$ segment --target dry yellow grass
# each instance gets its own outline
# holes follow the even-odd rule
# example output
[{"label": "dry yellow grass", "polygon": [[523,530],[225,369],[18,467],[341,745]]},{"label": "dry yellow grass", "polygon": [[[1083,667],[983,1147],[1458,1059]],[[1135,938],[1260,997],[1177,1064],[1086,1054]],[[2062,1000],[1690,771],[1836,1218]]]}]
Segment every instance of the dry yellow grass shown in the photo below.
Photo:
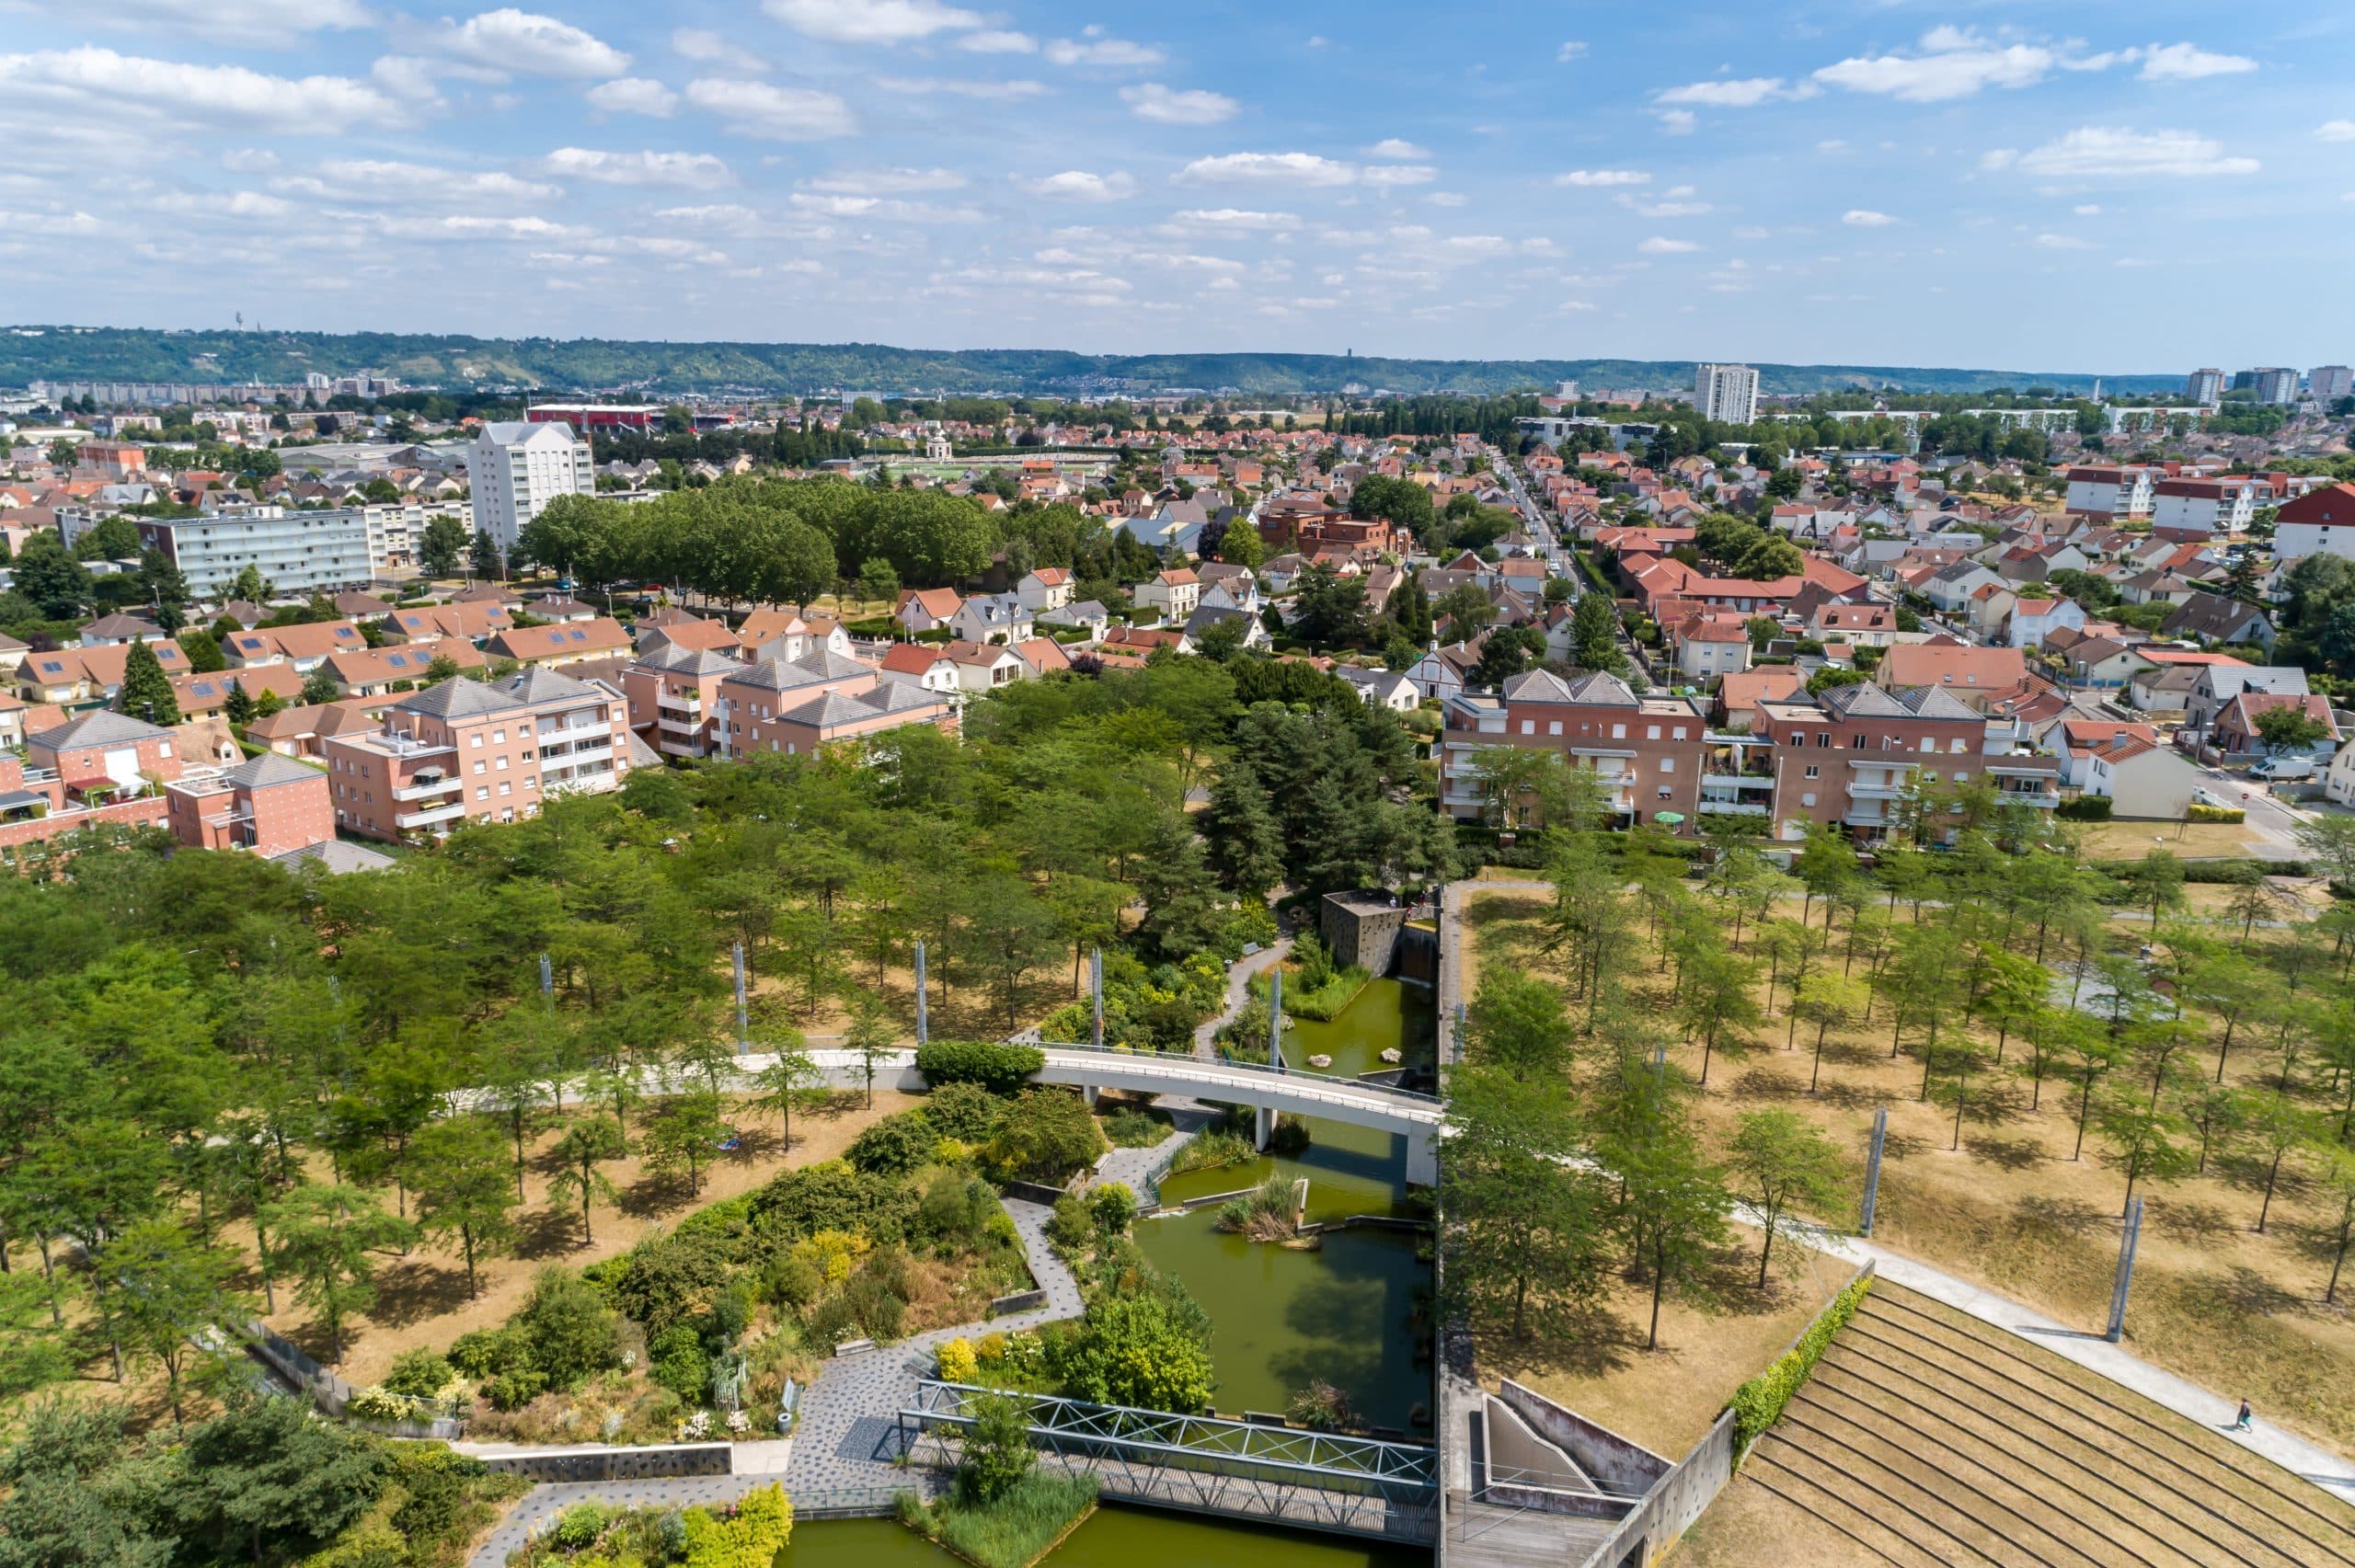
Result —
[{"label": "dry yellow grass", "polygon": [[2176,823],[2113,820],[2108,822],[2072,824],[2084,855],[2090,859],[2135,859],[2157,848],[2185,858],[2246,855],[2263,841],[2241,823]]},{"label": "dry yellow grass", "polygon": [[[2103,1161],[2096,1136],[2074,1161],[2074,1102],[2066,1085],[2048,1080],[2039,1110],[2026,1082],[1991,1071],[1977,1076],[1956,1150],[1954,1105],[1921,1100],[1922,1061],[1909,1050],[1892,1060],[1888,1016],[1877,1008],[1872,1024],[1832,1036],[1825,1053],[1821,1093],[1808,1094],[1809,1050],[1783,1048],[1787,1019],[1774,1013],[1752,1052],[1718,1050],[1694,1109],[1706,1134],[1723,1144],[1740,1112],[1773,1107],[1795,1110],[1862,1161],[1874,1107],[1887,1104],[1890,1126],[1875,1240],[2077,1326],[2098,1330],[2108,1300],[2124,1179]],[[2144,1185],[2146,1218],[2128,1326],[2128,1345],[2138,1354],[2223,1395],[2248,1394],[2269,1418],[2342,1451],[2355,1452],[2355,1403],[2344,1392],[2355,1377],[2355,1288],[2343,1289],[2338,1306],[2321,1301],[2330,1263],[2305,1243],[2321,1207],[2294,1172],[2275,1198],[2266,1235],[2256,1233],[2264,1172],[2245,1159],[2218,1158],[2204,1175],[2164,1186]],[[1544,974],[1557,971],[1536,950],[1535,900],[1482,898],[1466,913],[1465,990],[1486,957]],[[1666,1013],[1670,977],[1647,959],[1636,965],[1632,986],[1638,1004]],[[2266,1062],[2254,1048],[2235,1047],[2231,1076],[2261,1075]],[[1671,1043],[1670,1059],[1694,1075],[1701,1070],[1701,1048]],[[1853,1207],[1816,1218],[1844,1227],[1854,1224]]]}]

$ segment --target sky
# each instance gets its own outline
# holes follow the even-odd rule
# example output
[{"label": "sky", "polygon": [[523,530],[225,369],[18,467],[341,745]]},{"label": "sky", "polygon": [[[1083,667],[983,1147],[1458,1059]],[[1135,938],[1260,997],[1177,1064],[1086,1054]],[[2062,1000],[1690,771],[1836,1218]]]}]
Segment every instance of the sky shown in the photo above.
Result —
[{"label": "sky", "polygon": [[364,0],[0,0],[0,317],[17,323],[290,328],[1153,351],[1269,350],[1474,358],[1695,358],[2128,372],[2344,361],[2354,356],[2355,6],[1821,0],[1795,5],[1198,4],[1152,8],[912,0],[691,0],[440,10]]}]

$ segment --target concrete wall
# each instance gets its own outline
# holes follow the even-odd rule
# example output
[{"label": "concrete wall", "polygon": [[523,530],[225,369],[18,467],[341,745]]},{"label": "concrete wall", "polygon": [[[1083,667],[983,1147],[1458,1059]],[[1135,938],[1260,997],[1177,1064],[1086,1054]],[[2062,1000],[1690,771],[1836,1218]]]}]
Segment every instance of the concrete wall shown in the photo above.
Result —
[{"label": "concrete wall", "polygon": [[1338,967],[1359,967],[1376,977],[1388,976],[1407,910],[1394,906],[1385,895],[1378,893],[1338,893],[1326,895],[1319,907],[1319,933]]},{"label": "concrete wall", "polygon": [[1687,1456],[1663,1476],[1640,1504],[1586,1560],[1585,1568],[1642,1568],[1657,1560],[1708,1506],[1730,1479],[1733,1468],[1734,1415],[1729,1409]]},{"label": "concrete wall", "polygon": [[1396,978],[1436,985],[1440,962],[1440,940],[1435,929],[1408,924],[1401,927],[1395,950]]},{"label": "concrete wall", "polygon": [[492,1471],[547,1482],[599,1482],[663,1477],[730,1475],[733,1446],[726,1442],[641,1448],[546,1449],[484,1458],[482,1462]]},{"label": "concrete wall", "polygon": [[1604,1491],[1629,1497],[1645,1495],[1672,1467],[1669,1459],[1560,1405],[1508,1378],[1501,1385],[1499,1398],[1541,1437],[1560,1449]]}]

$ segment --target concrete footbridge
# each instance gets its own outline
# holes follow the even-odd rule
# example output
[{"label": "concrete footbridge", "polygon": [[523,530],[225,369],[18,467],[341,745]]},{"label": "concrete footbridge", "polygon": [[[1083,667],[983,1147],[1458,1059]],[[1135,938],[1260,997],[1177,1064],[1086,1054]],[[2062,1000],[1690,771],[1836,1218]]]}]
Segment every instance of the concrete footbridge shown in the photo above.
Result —
[{"label": "concrete footbridge", "polygon": [[[1396,1134],[1407,1139],[1407,1179],[1427,1185],[1436,1182],[1436,1151],[1444,1110],[1440,1098],[1383,1083],[1299,1070],[1189,1055],[1052,1042],[1038,1047],[1045,1061],[1032,1082],[1078,1088],[1090,1094],[1106,1088],[1146,1094],[1184,1094],[1216,1103],[1249,1105],[1259,1113],[1258,1142],[1264,1147],[1277,1114],[1330,1120]],[[854,1088],[867,1083],[871,1058],[856,1050],[821,1048],[807,1053],[829,1086]],[[912,1047],[898,1047],[871,1056],[874,1082],[916,1093],[926,1088]],[[752,1055],[738,1058],[738,1068],[749,1077],[773,1063],[774,1057]]]}]

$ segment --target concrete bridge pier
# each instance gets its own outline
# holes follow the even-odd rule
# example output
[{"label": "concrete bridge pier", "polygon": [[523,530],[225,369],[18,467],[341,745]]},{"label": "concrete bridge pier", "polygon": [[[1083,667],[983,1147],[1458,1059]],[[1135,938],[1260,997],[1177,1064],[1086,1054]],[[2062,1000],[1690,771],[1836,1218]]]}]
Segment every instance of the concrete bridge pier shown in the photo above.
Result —
[{"label": "concrete bridge pier", "polygon": [[1404,1134],[1407,1142],[1405,1173],[1406,1181],[1412,1185],[1436,1186],[1439,1180],[1438,1148],[1438,1128],[1418,1128]]},{"label": "concrete bridge pier", "polygon": [[1082,1086],[1083,1099],[1092,1112],[1097,1105],[1101,1090],[1099,1085],[1087,1084]]},{"label": "concrete bridge pier", "polygon": [[1254,1148],[1263,1153],[1269,1148],[1277,1124],[1279,1113],[1273,1107],[1262,1105],[1254,1109]]}]

